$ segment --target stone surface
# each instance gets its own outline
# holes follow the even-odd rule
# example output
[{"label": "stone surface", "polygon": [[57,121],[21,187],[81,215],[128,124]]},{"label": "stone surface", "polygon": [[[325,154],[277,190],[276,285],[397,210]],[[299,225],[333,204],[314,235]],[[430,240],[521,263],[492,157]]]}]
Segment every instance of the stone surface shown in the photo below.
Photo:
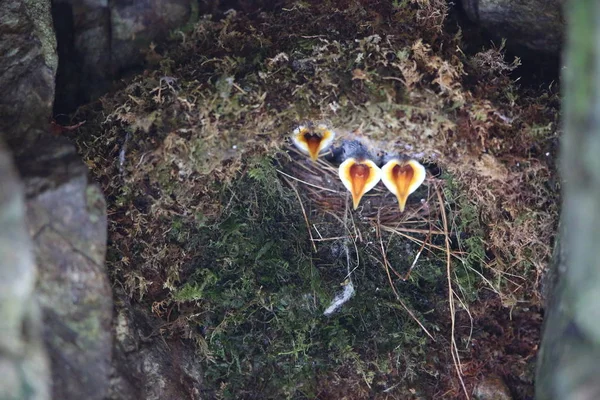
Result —
[{"label": "stone surface", "polygon": [[52,11],[58,44],[58,54],[61,61],[57,76],[57,87],[58,95],[56,103],[69,110],[73,110],[80,104],[105,92],[109,84],[111,75],[110,34],[110,12],[107,0],[69,1],[58,0],[53,2]]},{"label": "stone surface", "polygon": [[558,0],[462,0],[462,5],[470,19],[483,27],[495,36],[506,37],[509,45],[516,44],[523,46],[529,49],[558,55],[561,49],[563,32],[565,28],[562,13],[562,1]]},{"label": "stone surface", "polygon": [[146,54],[152,41],[158,41],[172,30],[183,26],[190,20],[193,8],[198,6],[191,0],[144,0],[135,2],[124,0],[111,1],[105,0],[58,0],[53,3],[53,13],[59,46],[58,51],[61,61],[57,78],[57,95],[56,112],[71,112],[78,106],[98,97],[108,90],[112,81],[133,68],[140,67],[144,64]]},{"label": "stone surface", "polygon": [[145,399],[150,400],[173,399],[193,399],[214,398],[215,393],[209,393],[202,389],[203,375],[200,358],[192,342],[170,341],[162,337],[159,320],[152,317],[144,307],[132,304],[128,296],[120,288],[115,289],[117,315],[115,325],[115,335],[114,358],[109,399],[114,400],[128,400]]},{"label": "stone surface", "polygon": [[42,309],[44,322],[43,336],[51,360],[53,399],[103,399],[107,393],[112,343],[111,327],[112,311],[111,290],[104,265],[106,246],[106,209],[103,197],[97,186],[88,183],[86,167],[78,157],[73,146],[65,139],[46,136],[15,160],[26,188],[28,229],[34,243],[34,250],[38,266],[38,285],[36,295]]},{"label": "stone surface", "polygon": [[0,133],[14,151],[27,146],[42,134],[40,127],[47,125],[50,119],[54,97],[54,80],[57,66],[56,43],[50,16],[50,0],[45,0],[3,0],[0,4],[0,75]]},{"label": "stone surface", "polygon": [[[24,190],[12,165],[12,158],[5,147],[0,146],[0,330],[0,374],[4,379],[0,380],[0,399],[50,399],[50,375],[48,358],[41,337],[41,317],[34,293],[36,274],[32,244],[26,229]],[[0,92],[0,141],[5,140],[15,153],[20,151],[41,136],[50,119],[54,94],[54,78],[57,66],[56,43],[50,16],[50,0],[5,0],[0,2]]]},{"label": "stone surface", "polygon": [[473,395],[476,400],[512,400],[512,397],[508,388],[503,380],[498,376],[492,375],[483,378],[476,386],[474,390]]},{"label": "stone surface", "polygon": [[42,400],[49,399],[49,370],[47,356],[42,343],[39,311],[33,297],[36,275],[31,241],[25,227],[25,209],[22,185],[18,181],[17,175],[12,165],[12,161],[5,147],[0,142],[0,325],[0,377],[0,399],[31,399]]},{"label": "stone surface", "polygon": [[192,5],[190,0],[145,0],[133,2],[120,0],[111,3],[110,21],[111,33],[111,59],[112,67],[119,72],[140,65],[144,60],[146,51],[151,42],[166,37],[170,31],[180,27],[189,21]]}]

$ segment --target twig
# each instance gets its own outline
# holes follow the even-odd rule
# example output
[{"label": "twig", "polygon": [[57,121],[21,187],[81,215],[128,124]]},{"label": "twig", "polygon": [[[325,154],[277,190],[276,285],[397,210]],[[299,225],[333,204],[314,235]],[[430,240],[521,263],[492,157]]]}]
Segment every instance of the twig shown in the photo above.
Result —
[{"label": "twig", "polygon": [[[348,213],[351,216],[353,225],[355,232],[355,236],[346,236],[345,243],[348,263],[348,276],[350,276],[353,271],[360,265],[360,258],[358,250],[356,243],[357,238],[363,239],[360,236],[360,229],[357,235],[357,228],[352,214],[350,214],[349,208],[349,192],[346,192],[345,206],[344,223],[344,227],[349,234],[352,234],[348,228]],[[350,269],[349,253],[348,251],[347,244],[349,237],[353,237],[353,243],[357,260],[356,261],[356,266],[351,272]]]},{"label": "twig", "polygon": [[426,244],[426,243],[430,243],[432,231],[431,226],[431,221],[429,224],[429,230],[425,239],[422,244],[413,261],[413,262],[405,275],[404,280],[405,282],[410,276],[410,274],[415,266]]},{"label": "twig", "polygon": [[313,239],[314,243],[315,242],[333,241],[343,239],[347,239],[350,237],[346,236],[339,236],[337,237],[331,237],[325,238]]},{"label": "twig", "polygon": [[[417,229],[409,228],[398,227],[394,228],[388,228],[390,229],[394,229],[394,230],[402,232],[415,233],[429,234],[436,235],[444,235],[444,232],[439,231],[435,231],[428,229]],[[382,225],[383,228],[386,225]]]},{"label": "twig", "polygon": [[457,296],[458,301],[459,301],[463,308],[467,313],[469,317],[470,321],[470,329],[469,336],[466,342],[465,346],[465,350],[468,350],[469,345],[471,341],[473,331],[474,327],[473,318],[467,306],[459,296]]},{"label": "twig", "polygon": [[427,242],[424,241],[421,247],[417,253],[413,261],[413,262],[407,272],[403,278],[404,282],[405,281],[410,277],[410,274],[414,268],[425,246],[425,243]]},{"label": "twig", "polygon": [[451,316],[451,352],[457,375],[464,393],[467,399],[470,398],[465,386],[462,376],[462,369],[460,361],[460,358],[455,338],[455,318],[454,295],[451,278],[451,262],[450,241],[448,231],[448,226],[446,213],[442,195],[437,184],[435,188],[437,196],[445,234],[446,260],[446,266],[448,289],[448,297]]},{"label": "twig", "polygon": [[299,201],[305,222],[306,224],[310,239],[312,245],[315,253],[317,252],[317,250],[310,226],[307,215],[305,210],[299,193],[297,189],[288,179],[284,177],[284,179],[289,186],[293,189]]},{"label": "twig", "polygon": [[314,223],[313,222],[312,226],[315,231],[316,231],[319,236],[320,240],[321,239],[322,241],[323,237],[319,231]]},{"label": "twig", "polygon": [[[391,269],[398,279],[403,279],[401,275],[394,269],[387,259],[387,248],[389,248],[393,235],[391,234],[386,247],[383,246],[381,235],[381,228],[380,230],[381,225],[379,219],[380,211],[379,209],[378,214],[377,224],[375,226],[377,236],[380,238],[380,241],[382,257],[384,261],[385,267]],[[381,262],[376,257],[372,257],[378,262]]]},{"label": "twig", "polygon": [[288,178],[289,178],[307,185],[318,189],[334,193],[339,193],[335,190],[334,190],[326,188],[313,184],[310,183],[294,177],[278,169],[276,169],[276,171]]},{"label": "twig", "polygon": [[428,243],[424,240],[421,240],[409,235],[408,235],[393,228],[390,228],[385,226],[381,226],[382,230],[385,231],[397,234],[400,236],[404,237],[414,242],[419,244],[426,243],[426,245],[430,248],[443,251],[445,249],[441,247],[430,243]]},{"label": "twig", "polygon": [[382,254],[384,260],[383,264],[391,287],[398,301],[409,315],[434,342],[436,341],[434,338],[424,326],[416,317],[408,307],[404,303],[400,297],[393,283],[389,270],[387,266],[389,263],[387,259],[381,235],[381,231],[377,227],[377,235],[379,238]]},{"label": "twig", "polygon": [[[347,274],[344,279],[345,283],[343,293],[336,295],[334,299],[327,309],[323,312],[327,316],[336,311],[354,295],[355,291],[351,275],[354,270],[359,267],[358,250],[354,241],[357,258],[357,265],[351,272],[350,267],[350,257],[348,245],[349,238],[347,235],[343,242],[343,248],[346,254]],[[346,196],[346,205],[343,223],[344,229],[350,233],[347,225],[348,221],[348,193]]]}]

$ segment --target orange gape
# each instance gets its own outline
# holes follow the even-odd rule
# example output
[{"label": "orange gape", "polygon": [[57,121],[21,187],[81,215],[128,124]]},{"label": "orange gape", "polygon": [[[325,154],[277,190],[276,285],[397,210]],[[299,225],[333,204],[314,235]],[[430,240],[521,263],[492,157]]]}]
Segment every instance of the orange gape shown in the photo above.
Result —
[{"label": "orange gape", "polygon": [[[360,200],[364,192],[365,187],[370,175],[370,167],[364,164],[356,163],[350,167],[349,173],[352,184],[352,191],[353,199],[357,199]],[[358,205],[358,201],[356,200],[354,202],[356,207]]]},{"label": "orange gape", "polygon": [[313,161],[317,161],[320,153],[330,147],[336,135],[334,131],[330,129],[324,124],[319,124],[316,126],[311,125],[307,126],[300,125],[294,130],[291,139],[296,147],[303,152],[308,154]]},{"label": "orange gape", "polygon": [[409,188],[415,174],[414,168],[409,164],[405,164],[403,165],[395,165],[392,171],[392,177],[395,184],[397,188],[398,193],[404,195],[408,196]]},{"label": "orange gape", "polygon": [[408,160],[392,159],[385,164],[382,168],[382,179],[384,184],[397,198],[399,204],[400,212],[404,211],[407,200],[410,194],[414,192],[424,181],[426,176],[425,168],[415,160]]},{"label": "orange gape", "polygon": [[304,139],[305,141],[312,159],[314,160],[318,157],[320,144],[323,139],[320,135],[311,133],[305,133],[304,135]]},{"label": "orange gape", "polygon": [[357,160],[353,158],[347,158],[340,166],[338,170],[339,176],[346,189],[352,194],[354,210],[355,208],[356,210],[363,195],[373,189],[376,184],[381,180],[381,171],[377,165],[372,160],[366,159]]}]

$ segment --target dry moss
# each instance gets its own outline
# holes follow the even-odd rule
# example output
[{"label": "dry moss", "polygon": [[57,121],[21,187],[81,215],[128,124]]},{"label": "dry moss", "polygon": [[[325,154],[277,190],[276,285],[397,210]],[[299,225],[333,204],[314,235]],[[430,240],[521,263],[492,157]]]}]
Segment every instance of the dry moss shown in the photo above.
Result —
[{"label": "dry moss", "polygon": [[[453,287],[464,303],[457,305],[457,330],[468,389],[476,385],[478,373],[501,370],[514,391],[525,396],[532,391],[527,364],[535,350],[535,339],[511,353],[514,337],[494,337],[497,324],[513,326],[507,315],[538,315],[537,282],[549,259],[557,212],[557,185],[553,180],[557,111],[556,88],[525,89],[517,84],[518,62],[503,61],[502,47],[483,49],[475,55],[464,54],[461,33],[441,30],[448,12],[445,1],[347,2],[327,2],[290,2],[282,8],[257,14],[229,12],[219,21],[204,16],[194,27],[147,51],[153,67],[129,81],[121,90],[78,112],[75,121],[88,120],[73,136],[91,170],[107,196],[110,222],[109,265],[113,280],[164,320],[164,336],[194,340],[205,358],[206,384],[220,398],[263,396],[311,397],[348,393],[357,398],[396,396],[458,396],[460,389],[449,352],[450,321],[441,210],[449,216]],[[396,211],[395,200],[380,188],[364,200],[364,207],[345,224],[346,198],[330,164],[308,164],[285,146],[285,139],[297,122],[306,119],[327,119],[345,137],[361,137],[377,150],[404,153],[427,161],[431,175],[402,216]],[[329,320],[320,315],[345,279],[347,266],[342,243],[347,235],[357,244],[351,247],[357,295]],[[391,287],[388,272],[401,299],[437,341],[433,343],[399,303]],[[398,278],[409,271],[417,254],[421,257],[406,282]],[[528,331],[537,331],[540,318],[530,318]],[[315,188],[286,177],[283,173],[328,190]],[[494,305],[494,318],[481,311]],[[501,359],[479,355],[502,353]]]}]

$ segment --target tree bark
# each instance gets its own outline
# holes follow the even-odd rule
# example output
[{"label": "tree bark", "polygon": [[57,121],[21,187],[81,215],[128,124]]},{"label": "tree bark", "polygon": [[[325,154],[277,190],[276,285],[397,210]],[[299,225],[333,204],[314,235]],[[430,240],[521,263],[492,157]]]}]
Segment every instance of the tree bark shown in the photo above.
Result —
[{"label": "tree bark", "polygon": [[560,242],[552,273],[557,278],[549,300],[538,362],[536,385],[536,399],[600,399],[600,260],[600,120],[600,30],[600,4],[595,0],[572,0],[566,4],[565,11],[567,15],[567,38],[565,60],[566,67],[562,73],[563,89],[564,131],[560,169],[565,183],[563,187],[563,206]]}]

